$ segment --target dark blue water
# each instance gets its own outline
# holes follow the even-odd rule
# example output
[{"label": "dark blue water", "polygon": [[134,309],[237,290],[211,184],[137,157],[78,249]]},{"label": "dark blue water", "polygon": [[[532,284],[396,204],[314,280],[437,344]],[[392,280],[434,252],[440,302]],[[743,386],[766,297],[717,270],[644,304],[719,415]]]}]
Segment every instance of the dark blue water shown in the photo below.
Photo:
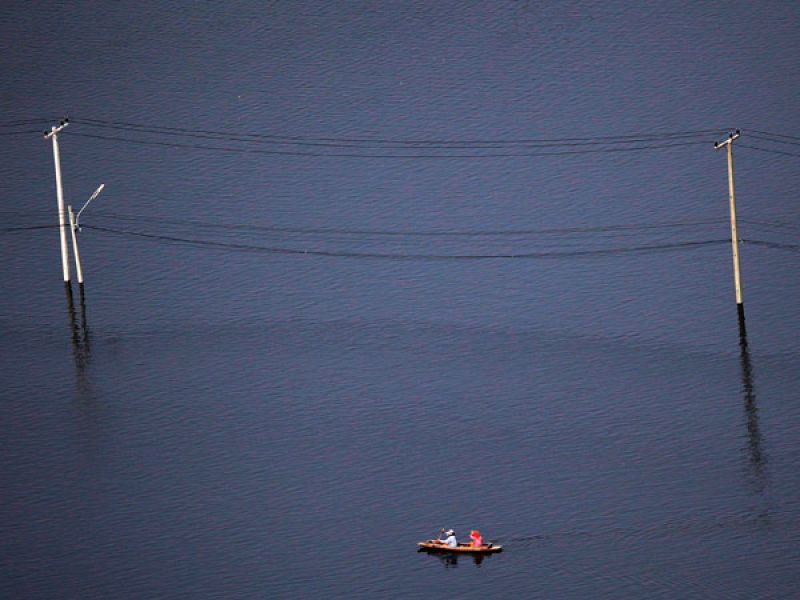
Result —
[{"label": "dark blue water", "polygon": [[[532,3],[326,3],[124,4],[44,2],[0,7],[1,141],[0,440],[0,596],[12,598],[420,597],[435,592],[462,598],[789,598],[796,594],[800,553],[800,415],[798,155],[798,9],[787,4],[644,7],[585,2],[542,7]],[[78,209],[101,181],[107,189],[80,217],[85,288],[66,293],[61,276],[52,151],[40,134],[66,115],[72,120],[60,137],[66,200]],[[732,279],[726,160],[712,145],[739,126],[735,164],[747,327],[738,323]],[[504,545],[505,552],[478,560],[418,554],[415,544],[446,526],[464,537],[472,527]]]}]

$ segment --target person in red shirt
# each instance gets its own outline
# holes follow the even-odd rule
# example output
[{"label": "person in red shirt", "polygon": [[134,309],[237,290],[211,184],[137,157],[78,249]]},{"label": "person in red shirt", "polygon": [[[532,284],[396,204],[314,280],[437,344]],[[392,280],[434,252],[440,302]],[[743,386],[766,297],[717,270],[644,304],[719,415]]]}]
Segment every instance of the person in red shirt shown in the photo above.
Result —
[{"label": "person in red shirt", "polygon": [[472,530],[470,534],[470,539],[471,537],[473,547],[481,547],[483,544],[482,536],[478,530]]}]

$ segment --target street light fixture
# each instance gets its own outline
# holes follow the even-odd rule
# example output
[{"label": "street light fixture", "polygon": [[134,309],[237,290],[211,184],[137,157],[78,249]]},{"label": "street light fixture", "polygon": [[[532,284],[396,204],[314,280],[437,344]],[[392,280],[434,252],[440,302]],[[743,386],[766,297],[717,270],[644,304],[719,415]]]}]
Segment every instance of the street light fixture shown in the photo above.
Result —
[{"label": "street light fixture", "polygon": [[75,220],[75,226],[80,232],[79,219],[81,214],[91,202],[97,198],[104,189],[105,185],[104,183],[101,183],[99,187],[97,188],[84,205],[79,211]]},{"label": "street light fixture", "polygon": [[77,233],[80,229],[78,225],[78,221],[81,213],[93,200],[97,198],[104,188],[104,184],[101,184],[90,197],[78,213],[76,218],[72,206],[68,206],[68,211],[74,255],[79,284],[82,292],[83,288],[83,275],[77,239]]}]

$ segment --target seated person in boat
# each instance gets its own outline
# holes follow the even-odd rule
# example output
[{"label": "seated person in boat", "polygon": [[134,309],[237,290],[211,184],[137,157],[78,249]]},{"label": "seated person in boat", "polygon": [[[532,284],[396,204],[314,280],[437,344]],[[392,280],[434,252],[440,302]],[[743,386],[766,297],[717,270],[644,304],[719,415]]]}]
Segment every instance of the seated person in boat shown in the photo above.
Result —
[{"label": "seated person in boat", "polygon": [[447,536],[445,540],[439,539],[435,540],[436,542],[447,546],[453,548],[457,547],[458,543],[453,529],[450,529],[445,532],[443,529],[442,532]]},{"label": "seated person in boat", "polygon": [[470,537],[472,541],[472,546],[476,548],[482,547],[483,543],[482,536],[478,530],[471,530]]}]

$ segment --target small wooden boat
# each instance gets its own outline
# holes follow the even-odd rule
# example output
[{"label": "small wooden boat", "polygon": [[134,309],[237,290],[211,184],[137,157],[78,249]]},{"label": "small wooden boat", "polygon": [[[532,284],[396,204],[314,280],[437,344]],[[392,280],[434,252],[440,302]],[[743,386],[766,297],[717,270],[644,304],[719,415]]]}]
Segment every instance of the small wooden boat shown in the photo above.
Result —
[{"label": "small wooden boat", "polygon": [[435,540],[428,540],[417,544],[422,551],[435,552],[449,552],[458,553],[481,554],[501,552],[503,547],[490,542],[479,547],[475,547],[470,542],[458,544],[456,547],[450,547],[442,543]]}]

